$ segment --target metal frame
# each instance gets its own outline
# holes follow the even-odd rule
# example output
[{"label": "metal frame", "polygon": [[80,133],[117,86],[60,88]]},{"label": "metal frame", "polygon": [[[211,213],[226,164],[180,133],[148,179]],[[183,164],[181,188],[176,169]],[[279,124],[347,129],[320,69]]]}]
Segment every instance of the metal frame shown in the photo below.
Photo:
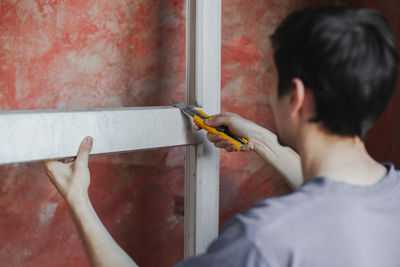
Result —
[{"label": "metal frame", "polygon": [[[187,0],[187,100],[189,104],[201,106],[210,114],[215,114],[220,112],[221,34],[221,0]],[[195,255],[204,252],[209,244],[218,234],[219,194],[219,152],[208,142],[204,142],[195,146],[188,146],[186,150],[185,207],[185,256]]]},{"label": "metal frame", "polygon": [[95,142],[92,154],[111,153],[151,149],[201,143],[202,135],[191,132],[191,124],[177,108],[167,107],[139,108],[126,108],[83,110],[46,110],[24,111],[9,111],[0,113],[0,134],[1,138],[0,163],[4,164],[70,157],[76,155],[79,144],[83,138],[88,135],[93,136]]},{"label": "metal frame", "polygon": [[[94,137],[95,143],[92,154],[124,152],[175,146],[187,145],[185,164],[185,256],[195,255],[204,252],[209,244],[218,235],[219,171],[219,152],[209,142],[205,142],[205,132],[194,132],[189,121],[175,107],[148,107],[142,108],[91,109],[87,110],[46,110],[24,111],[0,111],[0,164],[7,164],[76,156],[78,145],[84,136],[90,135]],[[221,0],[187,0],[187,103],[202,107],[209,114],[220,113],[220,69],[221,25]]]}]

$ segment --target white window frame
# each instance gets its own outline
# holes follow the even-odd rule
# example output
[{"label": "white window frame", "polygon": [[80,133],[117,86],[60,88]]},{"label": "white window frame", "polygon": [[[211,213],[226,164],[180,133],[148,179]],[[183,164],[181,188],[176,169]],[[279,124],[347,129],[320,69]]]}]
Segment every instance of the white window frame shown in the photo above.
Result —
[{"label": "white window frame", "polygon": [[[136,107],[132,108],[65,110],[36,110],[0,111],[0,164],[6,164],[27,162],[76,156],[78,144],[86,135],[94,136],[94,145],[92,154],[115,153],[186,145],[185,170],[185,249],[184,253],[185,257],[204,252],[211,241],[218,236],[219,191],[219,151],[206,141],[204,132],[194,132],[191,128],[191,123],[178,109],[171,107]],[[220,113],[221,25],[221,0],[186,0],[187,14],[186,37],[187,57],[187,103],[201,107],[209,114]]]}]

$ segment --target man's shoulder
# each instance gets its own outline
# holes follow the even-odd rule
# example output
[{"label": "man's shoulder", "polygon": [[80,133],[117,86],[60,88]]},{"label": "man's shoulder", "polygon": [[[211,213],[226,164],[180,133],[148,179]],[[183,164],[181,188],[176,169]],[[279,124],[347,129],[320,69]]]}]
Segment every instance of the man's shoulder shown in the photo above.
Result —
[{"label": "man's shoulder", "polygon": [[[277,241],[277,239],[284,241],[284,236],[288,229],[292,229],[296,228],[298,223],[304,221],[304,218],[315,213],[315,210],[320,208],[323,212],[323,197],[317,193],[303,187],[289,194],[276,197],[267,198],[260,201],[244,212],[237,214],[228,222],[224,226],[221,231],[221,236],[226,232],[232,234],[232,232],[238,233],[257,245],[258,241],[263,242],[268,242],[268,240],[273,240]],[[317,179],[314,183],[320,183]]]},{"label": "man's shoulder", "polygon": [[386,167],[388,171],[388,175],[392,175],[396,176],[397,179],[400,179],[400,169],[396,169],[395,165],[393,164],[395,163],[389,162],[382,162],[381,164],[385,167]]},{"label": "man's shoulder", "polygon": [[262,220],[260,221],[267,220],[272,221],[271,219],[277,220],[281,220],[290,215],[294,215],[291,213],[296,211],[295,207],[298,208],[301,206],[307,206],[307,200],[314,197],[306,193],[302,190],[298,190],[288,194],[280,196],[267,198],[259,201],[254,205],[243,213],[239,214],[239,216],[244,216],[248,218],[254,219],[255,221]]},{"label": "man's shoulder", "polygon": [[[270,238],[284,240],[289,231],[291,235],[291,239],[297,235],[304,235],[308,230],[312,232],[311,226],[318,222],[321,224],[328,223],[331,217],[339,218],[351,215],[360,205],[365,206],[367,201],[372,201],[383,195],[393,194],[397,199],[399,194],[397,192],[400,188],[400,170],[396,170],[393,164],[389,163],[383,163],[388,169],[387,177],[378,184],[368,188],[363,189],[332,181],[325,177],[316,177],[309,180],[301,187],[297,190],[289,194],[281,196],[263,199],[244,212],[236,215],[230,224],[239,224],[250,240],[266,240]],[[386,203],[382,201],[382,205]]]},{"label": "man's shoulder", "polygon": [[224,226],[221,231],[218,241],[213,243],[209,248],[209,252],[215,251],[229,244],[233,244],[238,241],[242,244],[240,247],[246,246],[250,251],[250,249],[259,255],[260,259],[268,259],[269,263],[275,260],[285,261],[288,260],[284,255],[289,255],[287,252],[291,250],[293,238],[297,238],[296,234],[304,233],[304,216],[310,218],[313,211],[320,201],[318,195],[306,191],[301,189],[286,195],[264,199],[255,204],[254,206],[242,213],[236,215],[228,222]]},{"label": "man's shoulder", "polygon": [[[194,257],[189,258],[177,266],[289,266],[293,255],[307,259],[309,252],[331,245],[333,239],[345,239],[348,234],[354,231],[345,227],[357,225],[353,220],[359,220],[361,213],[367,216],[360,219],[369,218],[371,214],[368,202],[373,204],[375,210],[377,203],[372,197],[370,190],[354,195],[354,190],[359,191],[355,188],[342,183],[337,183],[323,177],[314,177],[306,182],[298,190],[286,195],[264,199],[258,202],[245,212],[235,215],[221,230],[220,235],[208,248],[207,253]],[[400,173],[390,164],[387,176],[391,179],[386,179],[372,191],[377,191],[377,197],[386,195],[395,188],[400,188],[398,184]],[[381,205],[387,205],[387,198],[385,198]],[[360,208],[357,216],[352,215]],[[391,224],[398,225],[397,221]],[[400,203],[396,198],[395,203]],[[394,214],[391,209],[390,214]],[[363,209],[366,213],[362,213]]]}]

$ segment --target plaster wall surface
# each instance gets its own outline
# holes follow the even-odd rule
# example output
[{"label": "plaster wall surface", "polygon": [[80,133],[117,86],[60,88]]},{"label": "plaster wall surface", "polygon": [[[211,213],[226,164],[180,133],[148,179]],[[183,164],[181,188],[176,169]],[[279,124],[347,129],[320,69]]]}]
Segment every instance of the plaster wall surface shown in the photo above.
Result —
[{"label": "plaster wall surface", "polygon": [[[123,106],[168,105],[171,100],[185,100],[185,0],[118,0],[114,1],[40,0],[2,0],[0,4],[0,109],[97,108]],[[90,164],[92,180],[89,194],[96,210],[107,228],[119,244],[142,266],[170,266],[183,257],[183,228],[184,148],[173,148],[145,152],[91,157]],[[267,96],[267,90],[277,83],[271,72],[273,61],[268,36],[289,11],[310,4],[363,4],[380,9],[387,15],[400,42],[399,4],[395,1],[355,1],[255,0],[222,0],[222,110],[238,113],[274,131],[275,127]],[[79,237],[69,217],[67,207],[47,178],[40,163],[0,166],[0,266],[89,266]],[[235,213],[243,211],[260,199],[291,192],[280,177],[255,154],[221,152],[220,225],[224,223]],[[367,139],[368,149],[380,160],[389,160],[400,164],[400,128],[398,120],[400,97],[398,88],[391,105]]]},{"label": "plaster wall surface", "polygon": [[[4,110],[29,109],[98,108],[133,106],[157,106],[168,105],[173,100],[183,101],[185,97],[185,1],[129,0],[106,1],[44,0],[28,0],[12,1],[5,0],[0,2],[0,108]],[[183,206],[184,148],[174,148],[125,154],[91,157],[90,164],[92,180],[89,194],[95,208],[107,228],[120,245],[142,266],[168,266],[183,257]],[[40,163],[0,166],[0,266],[89,266],[77,232],[69,217],[67,206],[48,180]]]}]

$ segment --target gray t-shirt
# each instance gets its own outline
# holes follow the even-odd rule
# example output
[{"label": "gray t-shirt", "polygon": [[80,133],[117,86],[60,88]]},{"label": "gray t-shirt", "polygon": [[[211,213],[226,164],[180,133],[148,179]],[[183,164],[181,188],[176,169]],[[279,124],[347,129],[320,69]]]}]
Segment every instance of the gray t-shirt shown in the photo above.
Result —
[{"label": "gray t-shirt", "polygon": [[263,200],[242,214],[238,214],[224,226],[219,237],[210,245],[205,254],[188,258],[174,266],[177,267],[213,266],[224,267],[362,267],[400,267],[400,172],[395,170],[393,164],[384,164],[388,171],[387,175],[376,184],[368,186],[356,186],[322,177],[315,177],[310,179],[298,190],[288,195]]}]

